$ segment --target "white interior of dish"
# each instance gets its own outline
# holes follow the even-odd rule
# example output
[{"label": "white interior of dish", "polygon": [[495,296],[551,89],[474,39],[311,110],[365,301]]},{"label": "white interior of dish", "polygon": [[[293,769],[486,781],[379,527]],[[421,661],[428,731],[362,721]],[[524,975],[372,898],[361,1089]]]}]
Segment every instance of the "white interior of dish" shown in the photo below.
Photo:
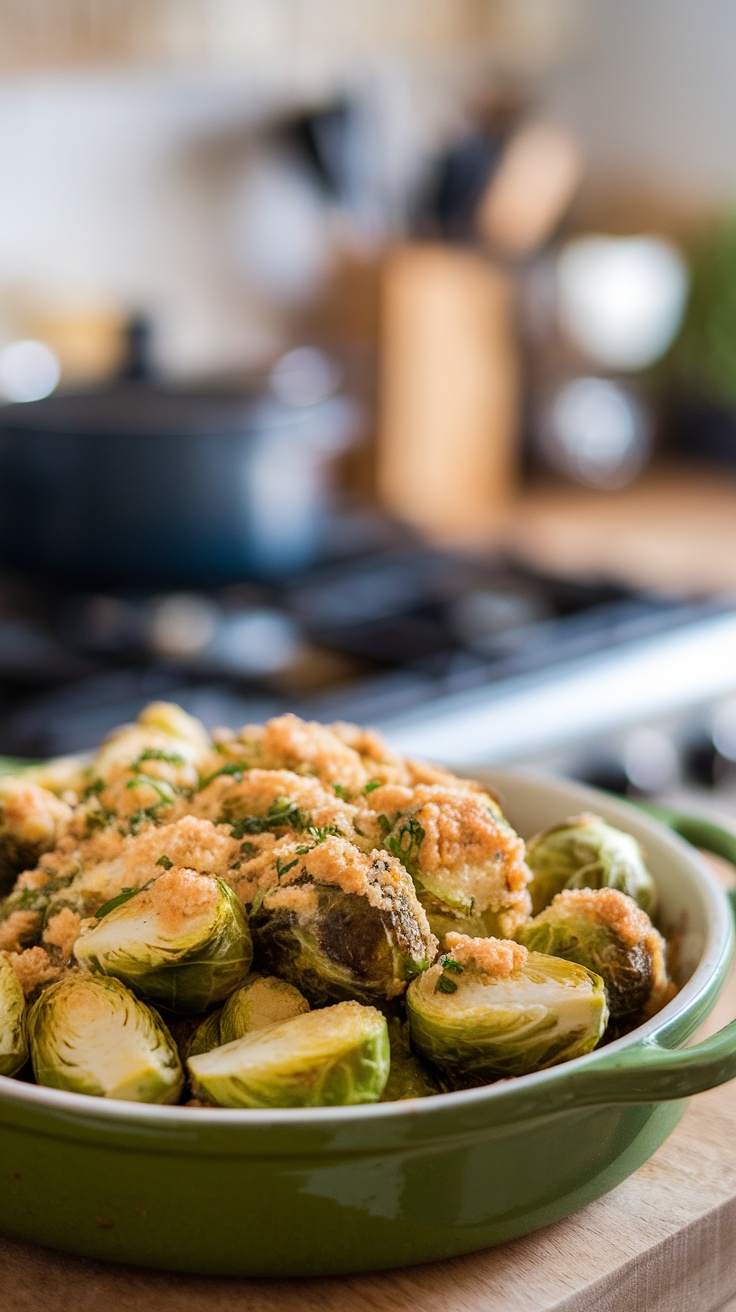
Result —
[{"label": "white interior of dish", "polygon": [[[666,930],[677,928],[681,935],[678,994],[658,1016],[605,1048],[606,1053],[641,1042],[707,991],[721,962],[731,950],[733,932],[730,905],[703,858],[695,850],[648,815],[629,804],[570,781],[528,773],[497,770],[473,774],[501,794],[509,820],[524,838],[581,811],[592,811],[635,836],[645,849],[648,865],[656,881],[660,898],[659,921]],[[216,1118],[218,1126],[251,1124],[264,1127],[324,1120],[343,1123],[378,1118],[421,1114],[442,1099],[462,1104],[495,1097],[496,1090],[507,1091],[507,1082],[418,1100],[358,1106],[261,1111],[174,1107],[99,1099],[37,1086],[0,1076],[0,1101],[24,1102],[83,1115],[88,1120],[122,1120],[146,1125],[189,1126]],[[557,1067],[520,1078],[526,1088],[579,1065],[595,1062],[597,1051]]]}]

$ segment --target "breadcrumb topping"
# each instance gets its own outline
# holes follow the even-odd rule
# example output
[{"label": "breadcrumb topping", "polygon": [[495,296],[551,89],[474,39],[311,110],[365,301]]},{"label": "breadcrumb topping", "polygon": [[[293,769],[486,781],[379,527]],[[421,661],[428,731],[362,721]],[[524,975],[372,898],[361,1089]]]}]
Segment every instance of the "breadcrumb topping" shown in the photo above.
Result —
[{"label": "breadcrumb topping", "polygon": [[160,875],[149,888],[143,890],[136,896],[135,913],[142,916],[149,912],[155,916],[163,932],[172,936],[178,935],[194,919],[211,913],[220,895],[216,882],[192,869],[174,867]]},{"label": "breadcrumb topping", "polygon": [[462,934],[451,932],[445,936],[445,945],[454,961],[461,965],[472,965],[487,975],[497,979],[506,978],[518,973],[526,963],[528,952],[526,948],[512,941],[493,938],[475,938]]},{"label": "breadcrumb topping", "polygon": [[62,968],[53,965],[47,952],[38,945],[24,950],[18,953],[13,952],[9,953],[9,960],[21,984],[25,995],[28,996],[40,987],[57,979],[62,972]]},{"label": "breadcrumb topping", "polygon": [[570,913],[581,912],[596,923],[610,928],[626,947],[631,947],[638,943],[647,944],[651,934],[657,934],[649,917],[630,896],[618,890],[608,888],[594,889],[564,890],[555,896],[550,905],[557,912],[564,916]]},{"label": "breadcrumb topping", "polygon": [[37,931],[41,918],[39,912],[17,910],[12,912],[5,921],[0,922],[0,950],[20,951],[25,940],[34,936]]},{"label": "breadcrumb topping", "polygon": [[66,963],[71,957],[74,944],[79,936],[82,920],[81,916],[68,907],[64,907],[50,918],[44,930],[43,937],[43,942],[46,947],[53,947],[57,949],[62,960]]},{"label": "breadcrumb topping", "polygon": [[71,819],[71,808],[49,791],[34,783],[21,778],[8,777],[0,781],[0,814],[3,829],[11,834],[18,842],[39,848],[44,845],[53,846],[65,831]]}]

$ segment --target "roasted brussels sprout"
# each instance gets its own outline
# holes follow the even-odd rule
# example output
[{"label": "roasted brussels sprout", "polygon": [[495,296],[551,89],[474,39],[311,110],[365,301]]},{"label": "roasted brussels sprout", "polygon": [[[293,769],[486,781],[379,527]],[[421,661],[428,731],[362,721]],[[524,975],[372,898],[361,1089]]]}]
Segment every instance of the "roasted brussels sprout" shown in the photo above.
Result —
[{"label": "roasted brussels sprout", "polygon": [[28,1055],[26,1031],[26,1010],[24,994],[19,980],[7,956],[0,952],[0,1075],[12,1076],[18,1072],[26,1062]]},{"label": "roasted brussels sprout", "polygon": [[220,1037],[220,1024],[222,1009],[218,1009],[199,1023],[192,1033],[177,1036],[180,1052],[188,1057],[207,1052],[221,1045],[222,1041]]},{"label": "roasted brussels sprout", "polygon": [[442,1091],[438,1080],[412,1049],[408,1023],[397,1017],[391,1017],[388,1022],[391,1062],[389,1076],[381,1098],[382,1102],[396,1101],[432,1095]]},{"label": "roasted brussels sprout", "polygon": [[201,1012],[224,999],[244,981],[252,961],[252,945],[247,922],[235,895],[222,881],[184,868],[172,867],[143,889],[124,894],[101,908],[95,925],[81,935],[73,951],[79,964],[90,971],[119,978],[141,996],[174,1011]]},{"label": "roasted brussels sprout", "polygon": [[586,966],[603,978],[612,1021],[653,1005],[655,1010],[665,1002],[670,986],[666,969],[664,941],[647,916],[630,897],[614,889],[605,888],[597,890],[586,889],[565,891],[557,895],[547,907],[517,932],[516,940],[531,951],[552,955]]},{"label": "roasted brussels sprout", "polygon": [[348,1001],[293,1017],[187,1061],[195,1092],[222,1106],[259,1108],[280,1107],[308,1107],[376,1102],[380,1097],[388,1077],[390,1057],[386,1020],[377,1009]]},{"label": "roasted brussels sprout", "polygon": [[285,981],[272,976],[256,976],[251,977],[229,997],[222,1010],[220,1020],[220,1045],[231,1042],[254,1030],[263,1028],[309,1011],[309,1004],[297,988]]},{"label": "roasted brussels sprout", "polygon": [[406,982],[429,966],[438,949],[409,877],[399,862],[389,856],[363,854],[345,839],[329,837],[316,844],[281,843],[275,858],[279,885],[256,898],[251,910],[250,923],[260,962],[269,970],[300,988],[312,1004],[319,1005],[338,998],[385,1002],[405,992]]},{"label": "roasted brussels sprout", "polygon": [[158,1014],[139,1000],[118,980],[74,972],[42,992],[29,1011],[28,1034],[34,1073],[39,1084],[74,1092],[129,1101],[168,1103],[177,1101],[184,1080],[175,1044]]},{"label": "roasted brussels sprout", "polygon": [[600,977],[581,965],[527,950],[517,943],[494,939],[474,939],[451,933],[446,939],[449,949],[436,964],[408,987],[407,1006],[412,1040],[419,1052],[457,1080],[481,1084],[498,1077],[526,1074],[590,1052],[602,1036],[608,1019],[604,985]]},{"label": "roasted brussels sprout", "polygon": [[242,986],[233,993],[222,1008],[204,1019],[197,1028],[188,1046],[187,1055],[194,1056],[243,1037],[251,1031],[263,1028],[309,1011],[309,1004],[299,991],[285,981],[271,976],[251,975]]},{"label": "roasted brussels sprout", "polygon": [[641,848],[634,837],[609,825],[596,815],[583,813],[537,835],[527,844],[527,863],[532,872],[530,888],[533,915],[544,909],[556,894],[566,889],[611,887],[627,894],[646,912],[653,914],[656,908],[656,886],[645,865]]},{"label": "roasted brussels sprout", "polygon": [[508,936],[529,916],[530,904],[527,886],[530,876],[524,861],[524,844],[504,818],[495,800],[483,792],[437,785],[421,785],[413,790],[412,803],[395,817],[378,816],[385,829],[383,844],[405,867],[411,876],[434,933],[440,937],[453,930]]},{"label": "roasted brussels sprout", "polygon": [[23,777],[0,777],[0,896],[9,890],[16,875],[22,871],[33,867],[41,853],[51,849],[63,835],[71,819],[71,809],[51,792]]}]

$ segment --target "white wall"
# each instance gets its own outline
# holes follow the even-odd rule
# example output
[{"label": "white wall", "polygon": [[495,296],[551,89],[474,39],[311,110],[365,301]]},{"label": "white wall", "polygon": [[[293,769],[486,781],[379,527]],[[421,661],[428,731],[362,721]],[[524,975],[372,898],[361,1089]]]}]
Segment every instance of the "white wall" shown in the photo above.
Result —
[{"label": "white wall", "polygon": [[588,147],[591,185],[604,185],[608,191],[615,180],[644,189],[653,188],[677,201],[736,202],[736,3],[732,0],[589,0],[589,34],[575,58],[549,76],[547,101],[576,128]]}]

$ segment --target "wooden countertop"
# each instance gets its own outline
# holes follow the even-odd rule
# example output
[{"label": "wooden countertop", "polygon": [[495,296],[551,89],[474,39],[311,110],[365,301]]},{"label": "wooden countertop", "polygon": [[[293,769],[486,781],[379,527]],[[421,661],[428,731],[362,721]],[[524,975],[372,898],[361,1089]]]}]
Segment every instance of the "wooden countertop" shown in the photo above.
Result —
[{"label": "wooden countertop", "polygon": [[[384,1274],[343,1278],[280,1281],[221,1279],[133,1270],[72,1258],[20,1242],[0,1238],[0,1310],[7,1312],[125,1312],[408,1312],[421,1308],[422,1312],[697,1312],[736,1311],[736,1082],[696,1097],[678,1128],[650,1161],[609,1195],[545,1230],[491,1250],[455,1260]],[[736,1015],[736,972],[703,1032],[713,1033]]]},{"label": "wooden countertop", "polygon": [[533,485],[510,506],[493,534],[493,541],[547,569],[563,573],[612,576],[646,587],[703,591],[736,591],[736,470],[669,464],[656,466],[629,488],[605,493],[559,483]]}]

